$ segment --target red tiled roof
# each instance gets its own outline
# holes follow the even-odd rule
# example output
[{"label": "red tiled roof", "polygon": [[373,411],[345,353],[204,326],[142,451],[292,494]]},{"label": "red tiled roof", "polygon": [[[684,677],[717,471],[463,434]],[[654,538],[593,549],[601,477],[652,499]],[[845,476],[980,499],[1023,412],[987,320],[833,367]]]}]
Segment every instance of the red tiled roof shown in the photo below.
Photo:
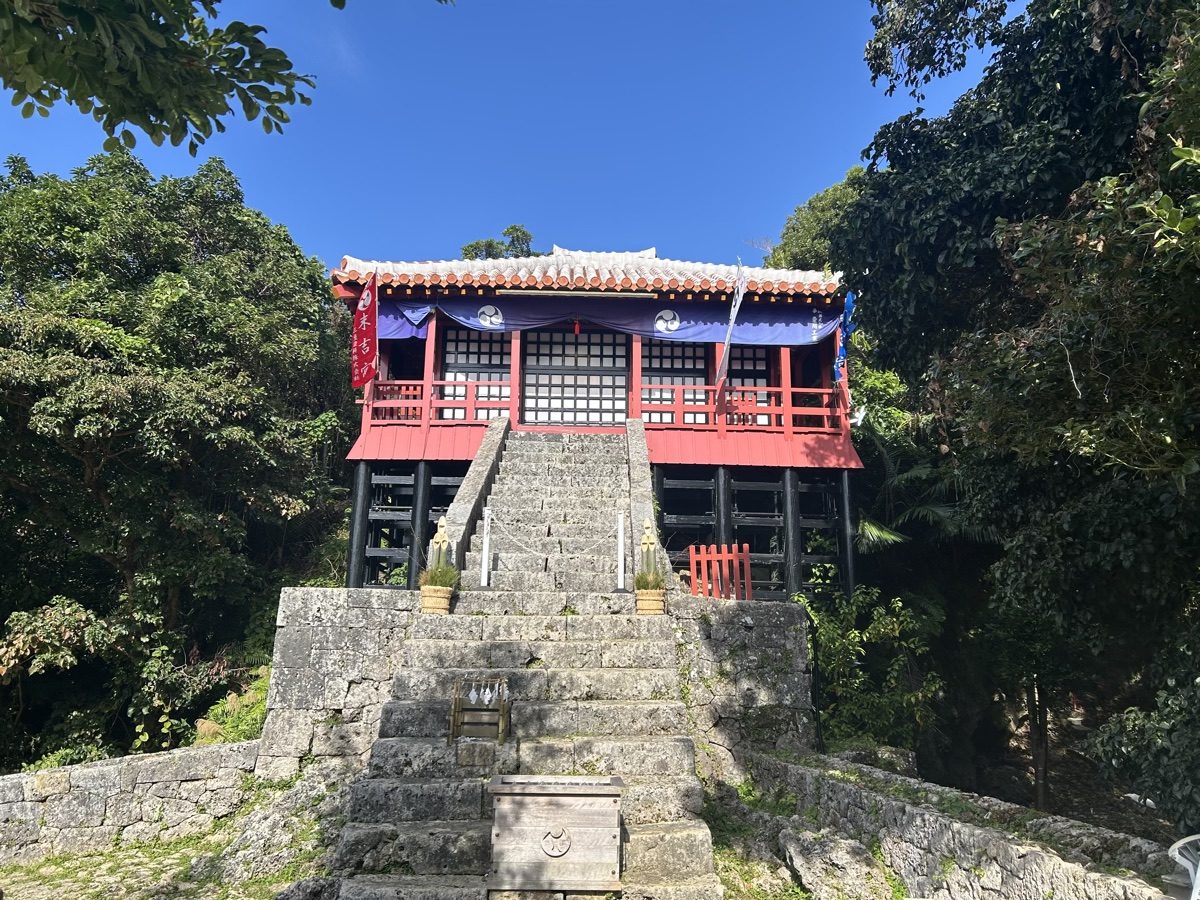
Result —
[{"label": "red tiled roof", "polygon": [[[374,271],[382,284],[410,285],[487,286],[506,288],[531,288],[565,290],[664,290],[733,291],[737,272],[736,266],[658,259],[654,249],[627,253],[611,253],[572,251],[555,246],[547,256],[491,260],[460,260],[417,262],[366,261],[347,256],[331,274],[335,283],[360,282]],[[749,292],[783,295],[833,295],[839,288],[838,277],[814,270],[792,270],[743,267]]]},{"label": "red tiled roof", "polygon": [[852,444],[849,434],[800,433],[789,439],[781,434],[765,434],[750,432],[731,432],[722,437],[710,432],[651,428],[645,430],[651,464],[694,464],[810,468],[861,469],[863,465]]},{"label": "red tiled roof", "polygon": [[481,444],[487,422],[462,423],[424,428],[418,426],[374,425],[361,434],[347,456],[348,460],[472,460]]}]

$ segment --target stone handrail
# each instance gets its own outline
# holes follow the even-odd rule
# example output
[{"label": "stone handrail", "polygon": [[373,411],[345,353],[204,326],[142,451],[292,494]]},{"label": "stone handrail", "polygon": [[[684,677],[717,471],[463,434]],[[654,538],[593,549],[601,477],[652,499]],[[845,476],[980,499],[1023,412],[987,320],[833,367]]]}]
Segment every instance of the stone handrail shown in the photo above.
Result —
[{"label": "stone handrail", "polygon": [[682,586],[671,570],[668,557],[658,532],[653,489],[653,477],[649,459],[645,423],[641,418],[626,420],[626,429],[630,490],[630,521],[628,535],[633,550],[632,557],[635,564],[629,580],[636,574],[639,555],[637,551],[643,530],[643,523],[648,519],[654,526],[656,558],[662,563],[666,562],[665,580],[668,590],[682,590]]},{"label": "stone handrail", "polygon": [[447,530],[452,556],[451,563],[461,571],[471,537],[481,517],[485,502],[497,474],[506,438],[512,427],[508,416],[502,416],[490,421],[479,448],[446,514]]}]

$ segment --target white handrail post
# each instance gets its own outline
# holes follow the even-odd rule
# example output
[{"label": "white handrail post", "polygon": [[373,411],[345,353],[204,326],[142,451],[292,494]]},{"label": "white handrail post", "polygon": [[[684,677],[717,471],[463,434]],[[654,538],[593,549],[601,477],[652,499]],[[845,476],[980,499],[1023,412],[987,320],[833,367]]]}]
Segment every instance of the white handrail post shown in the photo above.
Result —
[{"label": "white handrail post", "polygon": [[483,528],[481,568],[481,574],[480,581],[481,587],[485,588],[489,586],[490,551],[490,542],[491,512],[490,507],[485,507],[483,518]]},{"label": "white handrail post", "polygon": [[624,519],[624,511],[618,512],[617,527],[617,540],[616,544],[617,558],[617,591],[625,591]]}]

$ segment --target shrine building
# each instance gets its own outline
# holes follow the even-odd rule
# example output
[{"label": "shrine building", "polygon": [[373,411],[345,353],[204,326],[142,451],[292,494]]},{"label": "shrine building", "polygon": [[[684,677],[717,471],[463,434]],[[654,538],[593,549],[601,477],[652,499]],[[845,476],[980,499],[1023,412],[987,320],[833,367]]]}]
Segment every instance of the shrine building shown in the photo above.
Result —
[{"label": "shrine building", "polygon": [[744,295],[724,357],[738,270],[733,266],[659,259],[653,249],[637,252],[578,252],[555,247],[549,255],[528,258],[418,262],[365,261],[347,256],[332,274],[336,295],[353,305],[373,272],[378,282],[379,370],[363,396],[361,432],[351,449],[360,522],[352,527],[350,587],[415,580],[432,527],[452,501],[492,419],[507,416],[513,432],[623,434],[628,420],[642,420],[651,470],[659,534],[673,566],[685,565],[689,544],[750,545],[755,599],[778,599],[808,590],[833,567],[852,585],[852,541],[848,471],[862,466],[850,440],[847,379],[835,375],[846,293],[834,278],[816,271],[743,268]]}]

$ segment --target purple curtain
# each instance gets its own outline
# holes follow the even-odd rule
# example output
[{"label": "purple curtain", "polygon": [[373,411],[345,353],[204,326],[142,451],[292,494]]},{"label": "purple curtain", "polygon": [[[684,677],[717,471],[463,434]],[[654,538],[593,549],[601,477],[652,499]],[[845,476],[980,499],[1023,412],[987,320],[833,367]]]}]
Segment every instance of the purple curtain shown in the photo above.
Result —
[{"label": "purple curtain", "polygon": [[[494,332],[535,329],[557,323],[578,320],[615,331],[666,340],[702,343],[723,342],[730,309],[727,304],[594,298],[539,298],[502,296],[494,298],[444,298],[435,305],[452,320],[471,329]],[[743,305],[733,329],[732,343],[742,345],[800,346],[816,344],[833,334],[839,324],[841,302],[831,306],[787,303]],[[428,329],[425,321],[433,307],[423,302],[382,300],[379,311],[379,338],[425,337]]]}]

